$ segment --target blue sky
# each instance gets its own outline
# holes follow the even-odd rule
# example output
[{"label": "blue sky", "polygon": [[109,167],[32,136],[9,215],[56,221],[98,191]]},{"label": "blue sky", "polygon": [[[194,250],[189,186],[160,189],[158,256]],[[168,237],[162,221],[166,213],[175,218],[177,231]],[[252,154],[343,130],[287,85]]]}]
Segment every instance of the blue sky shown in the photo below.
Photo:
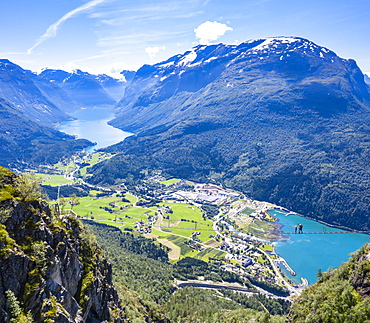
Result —
[{"label": "blue sky", "polygon": [[78,68],[93,73],[106,73],[112,75],[123,69],[136,69],[145,64],[153,64],[190,49],[200,43],[217,43],[236,44],[247,40],[278,36],[299,36],[311,40],[336,52],[341,57],[355,59],[364,73],[370,74],[370,0],[364,0],[204,0],[134,0],[0,0],[1,5],[0,18],[0,58],[6,58],[24,68],[36,71],[46,67],[67,69]]}]

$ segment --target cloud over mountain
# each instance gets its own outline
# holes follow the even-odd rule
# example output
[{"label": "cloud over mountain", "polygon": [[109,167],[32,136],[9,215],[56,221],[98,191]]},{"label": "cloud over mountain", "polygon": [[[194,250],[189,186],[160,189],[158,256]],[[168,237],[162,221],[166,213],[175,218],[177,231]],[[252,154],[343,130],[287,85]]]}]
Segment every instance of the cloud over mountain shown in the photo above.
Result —
[{"label": "cloud over mountain", "polygon": [[232,31],[234,29],[224,24],[214,21],[215,22],[206,21],[197,27],[194,31],[196,35],[196,38],[198,38],[200,44],[208,44],[216,40],[222,36],[228,31]]}]

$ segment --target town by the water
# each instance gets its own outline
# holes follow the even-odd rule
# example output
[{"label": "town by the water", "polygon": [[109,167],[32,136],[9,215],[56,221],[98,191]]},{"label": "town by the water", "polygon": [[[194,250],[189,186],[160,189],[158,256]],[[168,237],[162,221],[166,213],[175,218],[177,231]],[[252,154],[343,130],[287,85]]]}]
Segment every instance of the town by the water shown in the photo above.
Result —
[{"label": "town by the water", "polygon": [[[292,212],[284,208],[270,203],[253,200],[236,191],[224,188],[219,185],[206,183],[197,183],[182,179],[163,177],[160,171],[144,174],[143,179],[123,182],[112,186],[96,186],[85,182],[89,175],[88,168],[110,157],[110,154],[81,152],[81,154],[52,166],[43,166],[29,171],[39,178],[42,186],[52,188],[58,193],[49,201],[52,206],[57,206],[59,212],[72,215],[87,221],[92,221],[116,227],[125,232],[144,235],[145,237],[154,239],[168,248],[170,261],[174,262],[186,257],[218,262],[222,269],[251,277],[257,282],[263,282],[283,288],[287,291],[286,299],[296,298],[308,283],[303,277],[300,284],[293,283],[284,273],[283,267],[294,277],[295,273],[286,261],[275,252],[272,242],[287,239],[281,232],[274,216],[268,210],[278,210],[288,215]],[[196,281],[176,281],[178,287],[191,285],[206,288],[227,288],[247,293],[252,292],[247,288],[234,283],[207,281],[200,275]],[[64,187],[75,187],[77,191],[83,187],[89,194],[63,196]],[[258,292],[273,297],[283,297],[275,295],[270,291],[257,286]],[[297,222],[296,234],[303,230]]]}]

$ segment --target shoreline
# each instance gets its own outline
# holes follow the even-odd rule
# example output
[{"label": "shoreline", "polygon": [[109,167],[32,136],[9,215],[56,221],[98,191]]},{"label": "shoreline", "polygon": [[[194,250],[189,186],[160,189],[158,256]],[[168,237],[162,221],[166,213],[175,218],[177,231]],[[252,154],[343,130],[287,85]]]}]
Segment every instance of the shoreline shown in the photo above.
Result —
[{"label": "shoreline", "polygon": [[354,233],[365,234],[370,235],[370,231],[361,231],[349,228],[344,226],[327,223],[321,220],[316,219],[308,216],[305,216],[296,212],[289,210],[285,211],[278,208],[273,208],[266,211],[272,210],[281,211],[285,213],[288,212],[286,216],[288,216],[291,214],[293,214],[301,217],[306,219],[314,221],[329,227],[338,229],[350,232],[350,233]]}]

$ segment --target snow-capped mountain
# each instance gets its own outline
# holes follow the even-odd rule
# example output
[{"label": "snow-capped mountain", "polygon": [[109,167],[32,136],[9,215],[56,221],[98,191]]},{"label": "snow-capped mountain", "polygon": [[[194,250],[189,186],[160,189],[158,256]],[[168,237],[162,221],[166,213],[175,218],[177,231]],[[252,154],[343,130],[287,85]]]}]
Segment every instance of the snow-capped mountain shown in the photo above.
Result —
[{"label": "snow-capped mountain", "polygon": [[170,176],[198,181],[215,181],[242,191],[250,197],[283,205],[305,215],[338,225],[342,225],[362,230],[370,230],[370,195],[365,193],[370,191],[370,146],[370,93],[363,74],[354,61],[340,58],[332,51],[305,39],[293,37],[276,37],[249,41],[236,46],[224,45],[198,46],[187,52],[151,66],[147,64],[138,70],[116,110],[119,114],[112,124],[137,134],[108,149],[112,152],[122,153],[93,169],[99,179],[114,182],[115,178],[124,178],[126,174],[140,174],[141,169],[159,169]]},{"label": "snow-capped mountain", "polygon": [[[354,61],[340,58],[333,52],[306,39],[295,37],[277,37],[244,42],[239,45],[226,45],[222,44],[206,46],[200,45],[181,55],[174,56],[166,61],[153,65],[145,65],[139,69],[131,83],[126,89],[124,98],[118,103],[116,110],[119,116],[112,124],[133,130],[163,123],[189,117],[194,106],[204,110],[204,105],[198,101],[216,94],[230,101],[230,97],[237,98],[250,105],[268,105],[277,109],[283,105],[288,107],[291,100],[310,101],[320,113],[331,113],[339,109],[343,109],[347,102],[344,98],[353,97],[353,102],[360,102],[363,96],[368,97],[367,87],[363,81],[364,77]],[[338,101],[335,107],[328,100],[328,94]],[[201,113],[219,113],[218,109],[214,107]],[[181,101],[173,105],[172,99]],[[295,105],[302,105],[297,101]]]}]

